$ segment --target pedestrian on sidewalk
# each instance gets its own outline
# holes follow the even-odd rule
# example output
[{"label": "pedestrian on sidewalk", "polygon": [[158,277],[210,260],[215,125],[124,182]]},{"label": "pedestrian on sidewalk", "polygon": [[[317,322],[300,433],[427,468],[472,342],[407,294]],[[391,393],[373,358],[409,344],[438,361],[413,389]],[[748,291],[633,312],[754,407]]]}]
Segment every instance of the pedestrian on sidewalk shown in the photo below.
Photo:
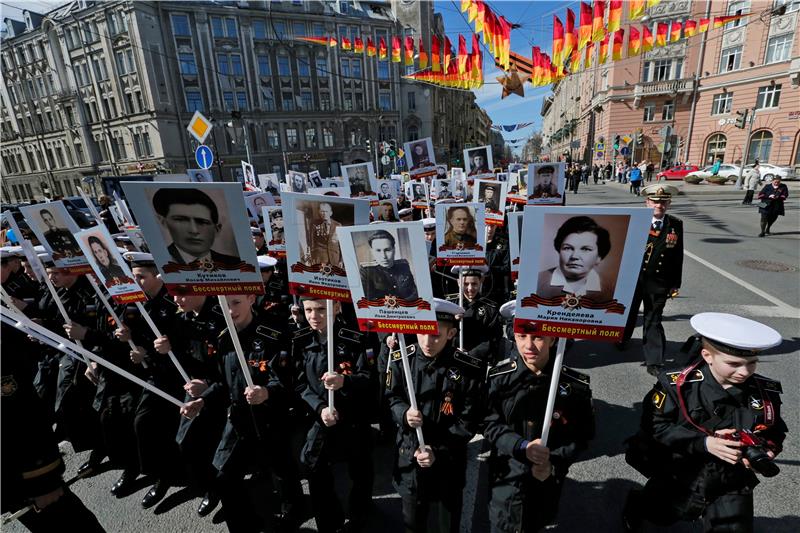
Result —
[{"label": "pedestrian on sidewalk", "polygon": [[642,173],[641,169],[637,166],[633,166],[630,171],[630,192],[638,196],[640,195],[640,188],[642,181]]},{"label": "pedestrian on sidewalk", "polygon": [[606,181],[611,181],[613,172],[613,167],[611,163],[612,162],[608,162],[604,169],[604,178],[602,178]]},{"label": "pedestrian on sidewalk", "polygon": [[786,185],[781,183],[781,177],[777,175],[773,177],[772,182],[764,186],[757,198],[762,201],[759,206],[761,232],[758,237],[763,237],[770,234],[771,227],[777,219],[777,217],[785,215],[784,202],[788,196],[788,189]]},{"label": "pedestrian on sidewalk", "polygon": [[646,166],[646,179],[648,183],[652,181],[654,169],[654,166],[652,162],[648,162]]},{"label": "pedestrian on sidewalk", "polygon": [[744,205],[752,205],[752,201],[755,189],[759,182],[759,176],[758,165],[757,162],[754,168],[744,168],[744,184],[746,189],[746,193],[742,203]]},{"label": "pedestrian on sidewalk", "polygon": [[600,174],[601,170],[599,166],[595,163],[592,168],[592,173],[594,184],[597,184]]}]

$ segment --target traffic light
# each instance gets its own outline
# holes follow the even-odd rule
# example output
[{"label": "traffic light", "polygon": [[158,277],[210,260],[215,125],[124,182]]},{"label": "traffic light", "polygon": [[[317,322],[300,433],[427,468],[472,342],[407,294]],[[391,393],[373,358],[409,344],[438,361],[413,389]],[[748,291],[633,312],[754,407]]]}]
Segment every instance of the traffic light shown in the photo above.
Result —
[{"label": "traffic light", "polygon": [[620,135],[615,135],[613,139],[613,149],[618,151],[620,147],[621,139],[620,140]]},{"label": "traffic light", "polygon": [[740,129],[744,129],[747,118],[748,110],[742,111],[736,111],[735,127]]},{"label": "traffic light", "polygon": [[643,143],[643,133],[640,131],[635,133],[635,141],[637,145],[642,145]]},{"label": "traffic light", "polygon": [[371,143],[370,139],[366,139],[366,146],[368,153],[371,153]]}]

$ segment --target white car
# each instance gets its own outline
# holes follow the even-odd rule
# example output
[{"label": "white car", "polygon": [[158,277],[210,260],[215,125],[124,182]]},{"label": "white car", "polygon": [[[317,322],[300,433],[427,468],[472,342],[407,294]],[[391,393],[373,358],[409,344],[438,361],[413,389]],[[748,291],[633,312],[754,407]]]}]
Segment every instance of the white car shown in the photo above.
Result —
[{"label": "white car", "polygon": [[[723,164],[719,166],[718,176],[726,177],[730,180],[735,180],[739,177],[740,168],[738,165],[728,164]],[[706,179],[712,176],[712,170],[713,166],[708,166],[703,169],[688,173],[687,176],[695,176]]]},{"label": "white car", "polygon": [[759,163],[759,171],[761,180],[771,181],[775,175],[780,176],[782,180],[795,180],[799,178],[791,167],[782,167],[766,163]]}]

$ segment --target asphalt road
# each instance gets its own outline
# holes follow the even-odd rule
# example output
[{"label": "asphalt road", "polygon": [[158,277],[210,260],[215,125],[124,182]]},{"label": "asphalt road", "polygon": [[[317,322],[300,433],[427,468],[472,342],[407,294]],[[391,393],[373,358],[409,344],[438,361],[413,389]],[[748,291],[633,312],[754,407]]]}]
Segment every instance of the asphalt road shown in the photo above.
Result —
[{"label": "asphalt road", "polygon": [[[756,208],[740,205],[743,194],[724,187],[717,191],[708,188],[676,198],[671,212],[684,220],[687,254],[680,297],[668,303],[664,321],[670,350],[675,352],[692,333],[688,320],[695,313],[706,311],[732,312],[767,323],[782,333],[785,342],[762,357],[758,372],[783,381],[783,416],[791,430],[783,452],[777,461],[782,471],[778,478],[764,479],[755,492],[756,531],[775,533],[800,531],[800,518],[797,505],[800,488],[799,400],[800,382],[800,284],[797,270],[800,265],[800,213],[797,193],[787,203],[787,216],[779,219],[770,238],[758,238],[758,216]],[[624,462],[622,441],[637,429],[641,400],[654,382],[641,365],[640,328],[627,352],[620,353],[611,345],[577,341],[566,355],[565,364],[591,375],[597,421],[597,435],[582,459],[573,467],[564,488],[558,525],[551,530],[562,532],[616,532],[621,530],[620,514],[628,488],[640,486],[645,480]],[[172,488],[167,498],[152,510],[142,510],[139,503],[147,487],[145,480],[134,494],[118,501],[108,491],[120,472],[111,470],[73,484],[73,489],[111,532],[208,532],[225,531],[218,512],[201,519],[194,513],[198,500],[181,488]],[[400,501],[390,484],[391,449],[384,445],[375,450],[376,478],[373,517],[368,530],[386,533],[401,532]],[[485,444],[479,437],[472,443],[462,531],[488,532],[486,491]],[[626,185],[610,184],[582,186],[578,195],[568,196],[568,204],[615,206],[643,205],[642,199],[628,194]],[[87,454],[74,455],[66,444],[67,476],[73,475]],[[700,524],[686,524],[668,529],[652,528],[648,531],[702,532]],[[2,529],[11,532],[24,530],[17,523]],[[314,521],[309,519],[302,531],[314,531]]]}]

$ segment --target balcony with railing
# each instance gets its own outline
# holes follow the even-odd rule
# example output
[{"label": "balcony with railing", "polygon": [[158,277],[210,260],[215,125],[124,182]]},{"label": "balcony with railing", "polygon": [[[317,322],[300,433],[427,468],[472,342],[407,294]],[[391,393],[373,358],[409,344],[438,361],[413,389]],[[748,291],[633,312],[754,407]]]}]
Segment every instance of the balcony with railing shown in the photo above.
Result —
[{"label": "balcony with railing", "polygon": [[694,82],[693,78],[684,78],[684,79],[647,82],[637,83],[634,90],[634,96],[651,96],[677,94],[691,92],[694,88]]}]

